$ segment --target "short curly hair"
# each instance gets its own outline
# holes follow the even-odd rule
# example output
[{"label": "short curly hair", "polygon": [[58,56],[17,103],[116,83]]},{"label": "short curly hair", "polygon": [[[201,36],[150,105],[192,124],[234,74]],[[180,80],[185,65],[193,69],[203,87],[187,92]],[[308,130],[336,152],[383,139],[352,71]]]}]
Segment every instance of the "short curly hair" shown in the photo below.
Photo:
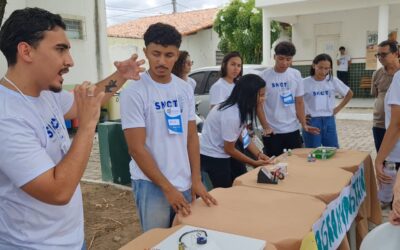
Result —
[{"label": "short curly hair", "polygon": [[168,24],[158,22],[154,24],[150,25],[144,34],[144,39],[146,47],[147,46],[151,43],[160,44],[158,45],[166,46],[173,45],[179,48],[181,44],[182,38],[181,34],[177,31],[175,27]]},{"label": "short curly hair", "polygon": [[25,42],[35,48],[44,37],[46,31],[49,31],[59,27],[65,30],[66,26],[60,15],[52,13],[46,10],[38,8],[26,8],[24,9],[15,10],[4,23],[0,31],[0,49],[3,53],[9,66],[15,65],[17,61],[17,47],[20,42]]},{"label": "short curly hair", "polygon": [[281,41],[283,42],[279,42],[275,47],[274,52],[275,50],[275,55],[289,56],[292,57],[296,54],[296,49],[293,43],[288,41]]}]

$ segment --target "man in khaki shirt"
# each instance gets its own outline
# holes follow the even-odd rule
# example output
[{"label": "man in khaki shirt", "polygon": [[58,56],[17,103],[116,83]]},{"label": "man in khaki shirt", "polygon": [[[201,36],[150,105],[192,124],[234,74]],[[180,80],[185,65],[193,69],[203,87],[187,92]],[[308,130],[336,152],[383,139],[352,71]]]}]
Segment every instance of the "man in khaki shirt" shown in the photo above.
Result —
[{"label": "man in khaki shirt", "polygon": [[382,42],[378,46],[378,53],[375,55],[383,66],[379,69],[374,72],[372,76],[371,93],[375,98],[375,102],[373,116],[373,133],[376,150],[378,152],[380,147],[386,130],[385,127],[385,122],[384,101],[386,93],[392,81],[394,75],[400,68],[398,56],[398,48],[396,42],[387,40]]}]

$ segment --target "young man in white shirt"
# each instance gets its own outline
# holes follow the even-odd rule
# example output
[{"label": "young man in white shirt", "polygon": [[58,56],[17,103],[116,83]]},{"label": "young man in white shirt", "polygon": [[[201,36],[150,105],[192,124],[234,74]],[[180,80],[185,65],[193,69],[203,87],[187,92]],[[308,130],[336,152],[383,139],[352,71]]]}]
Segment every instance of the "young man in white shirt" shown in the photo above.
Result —
[{"label": "young man in white shirt", "polygon": [[[38,8],[28,8],[14,11],[0,29],[0,49],[6,57],[8,68],[6,74],[0,81],[0,238],[0,249],[72,249],[76,250],[84,248],[83,208],[79,182],[87,165],[99,116],[101,104],[107,102],[110,98],[128,78],[139,78],[140,62],[136,62],[136,57],[116,64],[118,71],[96,85],[91,85],[87,82],[74,88],[74,95],[62,90],[63,77],[74,64],[70,54],[70,43],[65,32],[65,25],[60,16]],[[79,118],[80,124],[72,144],[65,126],[65,119]],[[115,86],[110,93],[104,94],[105,87]]]},{"label": "young man in white shirt", "polygon": [[[375,161],[375,167],[379,184],[392,184],[395,178],[388,176],[383,169],[390,166],[388,165],[394,165],[396,170],[398,170],[400,166],[400,138],[399,140],[400,132],[400,71],[397,71],[394,76],[391,84],[386,94],[384,102],[386,131]],[[393,189],[395,210],[397,221],[399,217],[400,205],[400,187],[399,176],[397,173],[397,180]]]},{"label": "young man in white shirt", "polygon": [[144,35],[145,46],[144,51],[149,63],[150,69],[141,75],[141,80],[133,82],[121,93],[121,117],[122,125],[132,160],[130,166],[133,192],[143,232],[158,227],[165,228],[171,226],[175,212],[185,216],[191,213],[190,202],[200,196],[207,205],[216,204],[215,198],[208,194],[201,180],[200,168],[199,142],[195,120],[195,109],[193,89],[183,80],[170,73],[178,57],[181,40],[181,35],[172,25],[157,23],[149,26]]},{"label": "young man in white shirt", "polygon": [[258,111],[258,117],[264,129],[263,137],[264,149],[264,153],[270,157],[274,155],[277,156],[283,153],[284,149],[302,148],[302,140],[299,128],[299,122],[305,131],[316,134],[319,133],[319,129],[307,125],[305,117],[304,104],[303,98],[304,92],[301,75],[299,71],[290,67],[292,63],[292,59],[296,52],[295,46],[290,42],[284,41],[277,44],[275,48],[275,56],[274,54],[275,63],[274,67],[265,70],[259,75],[266,81],[266,97],[264,105],[264,116]]},{"label": "young man in white shirt", "polygon": [[345,47],[341,46],[339,49],[339,54],[337,57],[337,63],[338,67],[337,72],[337,78],[338,78],[347,85],[349,85],[348,81],[349,75],[349,68],[351,64],[351,58],[346,52],[346,51]]}]

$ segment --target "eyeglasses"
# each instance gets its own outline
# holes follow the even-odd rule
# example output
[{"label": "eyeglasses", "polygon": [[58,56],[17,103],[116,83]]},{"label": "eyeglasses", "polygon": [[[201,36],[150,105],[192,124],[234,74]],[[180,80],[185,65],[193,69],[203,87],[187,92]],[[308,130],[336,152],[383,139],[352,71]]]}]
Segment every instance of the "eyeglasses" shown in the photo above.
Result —
[{"label": "eyeglasses", "polygon": [[188,65],[193,65],[194,64],[193,60],[189,61],[191,60],[187,60],[185,63]]},{"label": "eyeglasses", "polygon": [[389,54],[392,52],[382,52],[380,53],[375,54],[375,57],[378,58],[384,58]]}]

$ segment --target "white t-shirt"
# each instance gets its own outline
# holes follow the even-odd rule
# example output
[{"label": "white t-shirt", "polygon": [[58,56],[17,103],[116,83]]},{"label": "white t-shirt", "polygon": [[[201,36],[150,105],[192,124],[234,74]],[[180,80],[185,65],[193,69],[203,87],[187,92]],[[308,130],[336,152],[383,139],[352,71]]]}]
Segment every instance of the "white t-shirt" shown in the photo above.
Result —
[{"label": "white t-shirt", "polygon": [[313,117],[324,117],[333,115],[333,111],[335,107],[335,93],[339,93],[341,96],[345,96],[349,92],[349,87],[336,77],[332,77],[330,81],[328,77],[321,81],[314,80],[314,77],[309,76],[303,80],[304,92],[304,97],[305,111],[306,115],[310,115]]},{"label": "white t-shirt", "polygon": [[224,141],[232,142],[236,142],[244,128],[244,125],[241,126],[240,121],[240,115],[239,110],[237,104],[222,110],[218,110],[219,106],[218,104],[212,108],[203,124],[202,134],[200,138],[200,153],[204,155],[216,158],[227,158],[232,157],[224,152]]},{"label": "white t-shirt", "polygon": [[[264,110],[268,121],[275,134],[280,134],[293,132],[299,129],[299,123],[296,116],[295,101],[295,97],[300,97],[304,95],[304,91],[302,83],[302,78],[300,73],[297,69],[289,68],[283,73],[279,73],[275,72],[274,68],[270,68],[261,72],[260,75],[266,82],[266,96],[264,106]],[[288,103],[291,99],[293,103]]]},{"label": "white t-shirt", "polygon": [[[385,122],[386,130],[389,126],[391,117],[391,105],[400,105],[400,72],[397,72],[394,76],[391,84],[386,94],[385,99],[384,105],[385,111]],[[397,142],[389,155],[386,160],[396,162],[400,162],[400,138]]]},{"label": "white t-shirt", "polygon": [[339,60],[339,63],[337,71],[346,71],[347,73],[349,64],[348,62],[351,60],[351,57],[348,55],[338,55],[337,60]]},{"label": "white t-shirt", "polygon": [[70,202],[66,205],[60,206],[46,204],[34,198],[23,191],[21,187],[55,166],[64,156],[61,149],[61,139],[66,143],[69,150],[70,141],[65,126],[63,115],[69,111],[73,102],[73,95],[67,92],[55,93],[48,91],[43,91],[39,97],[32,97],[26,96],[27,100],[19,93],[0,85],[0,197],[0,249],[81,249],[84,240],[83,221],[83,210],[80,186],[77,187]]},{"label": "white t-shirt", "polygon": [[193,78],[189,77],[188,78],[186,82],[193,88],[193,92],[195,89],[197,84],[195,80]]},{"label": "white t-shirt", "polygon": [[226,100],[230,95],[235,85],[234,83],[229,83],[222,78],[219,79],[219,80],[212,85],[209,92],[210,98],[210,105],[215,105],[220,103]]},{"label": "white t-shirt", "polygon": [[[136,128],[146,128],[146,140],[145,145],[153,157],[162,173],[172,184],[176,188],[180,191],[187,191],[191,186],[191,172],[187,148],[188,122],[195,121],[195,109],[193,89],[183,80],[173,75],[170,83],[164,84],[157,83],[152,79],[148,73],[143,73],[140,80],[136,81],[130,81],[128,86],[121,93],[121,120],[123,129]],[[175,134],[169,134],[164,111],[164,107],[179,107],[182,113],[183,134]],[[133,180],[141,179],[150,181],[148,177],[144,174],[133,158],[130,164],[130,173]]]}]

